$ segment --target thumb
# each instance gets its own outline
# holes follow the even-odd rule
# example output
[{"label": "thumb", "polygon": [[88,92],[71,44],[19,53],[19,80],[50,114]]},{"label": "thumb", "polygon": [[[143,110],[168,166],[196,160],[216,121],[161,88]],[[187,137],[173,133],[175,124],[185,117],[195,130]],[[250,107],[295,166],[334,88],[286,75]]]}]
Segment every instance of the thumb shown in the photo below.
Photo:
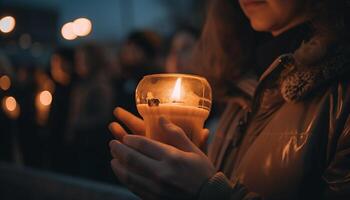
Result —
[{"label": "thumb", "polygon": [[183,130],[178,126],[172,123],[164,117],[160,117],[159,120],[160,125],[162,129],[167,135],[167,137],[165,137],[166,141],[164,141],[164,142],[177,148],[183,151],[190,152],[196,152],[197,147],[192,142],[187,136]]}]

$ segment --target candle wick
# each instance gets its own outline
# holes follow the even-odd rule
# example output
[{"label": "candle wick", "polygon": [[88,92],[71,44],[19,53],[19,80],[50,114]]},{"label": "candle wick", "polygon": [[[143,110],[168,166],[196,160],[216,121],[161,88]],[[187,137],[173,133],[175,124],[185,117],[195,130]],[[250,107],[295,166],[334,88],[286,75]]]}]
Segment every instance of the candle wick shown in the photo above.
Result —
[{"label": "candle wick", "polygon": [[153,99],[148,99],[147,102],[148,106],[152,107],[155,106],[159,106],[160,102],[160,100],[156,98],[151,98]]}]

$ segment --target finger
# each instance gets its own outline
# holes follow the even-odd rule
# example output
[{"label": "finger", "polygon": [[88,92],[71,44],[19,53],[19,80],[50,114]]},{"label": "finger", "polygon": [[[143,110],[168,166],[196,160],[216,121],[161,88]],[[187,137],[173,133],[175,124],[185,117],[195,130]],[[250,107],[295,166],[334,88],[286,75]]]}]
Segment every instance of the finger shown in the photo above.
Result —
[{"label": "finger", "polygon": [[126,167],[117,159],[113,159],[111,162],[111,166],[114,173],[118,178],[120,182],[127,186],[130,190],[144,199],[184,199],[182,195],[184,191],[176,189],[172,187],[169,187],[163,183],[155,182],[154,179],[150,179],[132,172]]},{"label": "finger", "polygon": [[159,199],[150,191],[154,191],[154,186],[155,184],[150,181],[150,180],[143,177],[134,173],[132,173],[125,168],[118,160],[119,159],[113,159],[111,162],[111,166],[114,173],[118,178],[120,182],[127,186],[129,190],[130,190],[134,193],[139,196],[143,199]]},{"label": "finger", "polygon": [[114,109],[114,113],[115,117],[125,124],[134,134],[144,135],[145,133],[145,125],[143,120],[137,117],[131,113],[120,107],[116,107],[118,108]]},{"label": "finger", "polygon": [[113,159],[114,158],[119,159],[119,154],[117,154],[115,150],[112,148],[114,144],[115,140],[111,140],[109,143],[110,151],[111,154]]},{"label": "finger", "polygon": [[138,152],[131,148],[123,144],[116,140],[112,140],[110,143],[111,152],[114,158],[117,158],[123,165],[139,174],[147,175],[148,176],[152,176],[156,172],[159,165],[158,161],[152,159],[148,157],[143,154]]},{"label": "finger", "polygon": [[147,156],[160,161],[161,160],[165,157],[167,156],[167,152],[171,151],[175,151],[176,149],[172,146],[153,140],[143,136],[133,135],[128,135],[123,138],[123,143],[128,146]]},{"label": "finger", "polygon": [[174,124],[169,121],[163,117],[160,117],[159,121],[160,125],[167,135],[166,140],[165,142],[181,150],[188,152],[196,152],[197,147],[192,142],[187,136],[181,128]]},{"label": "finger", "polygon": [[203,129],[201,135],[200,143],[199,146],[200,148],[203,152],[206,151],[207,146],[208,142],[206,141],[208,141],[209,133],[209,129]]},{"label": "finger", "polygon": [[113,123],[110,123],[108,127],[109,127],[109,129],[114,137],[119,140],[122,140],[123,137],[128,134],[125,130],[120,124],[116,122],[111,122]]}]

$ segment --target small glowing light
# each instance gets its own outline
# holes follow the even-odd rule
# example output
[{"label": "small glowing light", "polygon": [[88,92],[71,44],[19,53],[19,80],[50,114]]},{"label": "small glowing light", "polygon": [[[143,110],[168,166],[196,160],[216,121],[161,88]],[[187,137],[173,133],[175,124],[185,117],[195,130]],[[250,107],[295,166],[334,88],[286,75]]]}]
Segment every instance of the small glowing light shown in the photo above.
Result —
[{"label": "small glowing light", "polygon": [[11,119],[17,119],[19,117],[20,113],[20,107],[15,98],[11,96],[7,96],[2,99],[2,109],[3,109],[5,114]]},{"label": "small glowing light", "polygon": [[0,31],[4,33],[8,33],[12,31],[15,27],[16,22],[14,17],[10,16],[7,16],[0,19]]},{"label": "small glowing light", "polygon": [[52,96],[50,92],[46,90],[44,91],[42,91],[39,95],[39,100],[42,105],[47,106],[51,104],[52,100]]},{"label": "small glowing light", "polygon": [[64,39],[69,40],[73,40],[77,38],[77,35],[74,33],[73,28],[74,30],[74,26],[73,22],[69,22],[67,23],[62,26],[61,33]]},{"label": "small glowing light", "polygon": [[30,34],[24,33],[26,34],[22,34],[19,39],[19,46],[23,49],[27,49],[31,46],[32,42],[32,39]]},{"label": "small glowing light", "polygon": [[79,18],[73,21],[73,33],[78,36],[85,36],[89,34],[91,32],[92,28],[92,24],[90,20],[86,18]]},{"label": "small glowing light", "polygon": [[1,77],[0,80],[0,88],[5,91],[9,89],[11,85],[11,81],[9,77],[6,75],[5,75]]},{"label": "small glowing light", "polygon": [[16,110],[17,104],[16,99],[14,97],[10,96],[8,97],[6,97],[5,101],[5,105],[8,111],[12,111],[11,112]]},{"label": "small glowing light", "polygon": [[179,101],[181,97],[181,78],[178,78],[176,81],[171,97],[174,100]]}]

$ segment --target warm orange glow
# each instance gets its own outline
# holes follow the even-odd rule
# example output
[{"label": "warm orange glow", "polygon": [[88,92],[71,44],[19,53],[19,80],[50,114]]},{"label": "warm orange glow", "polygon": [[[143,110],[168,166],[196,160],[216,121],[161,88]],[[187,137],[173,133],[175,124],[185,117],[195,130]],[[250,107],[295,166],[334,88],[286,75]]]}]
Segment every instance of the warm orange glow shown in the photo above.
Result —
[{"label": "warm orange glow", "polygon": [[11,81],[9,77],[5,75],[1,77],[0,80],[0,88],[5,91],[9,89],[11,85]]},{"label": "warm orange glow", "polygon": [[35,101],[36,111],[36,120],[39,125],[45,125],[47,121],[50,109],[50,106],[52,102],[52,97],[51,92],[47,91],[49,90],[45,90],[37,94]]},{"label": "warm orange glow", "polygon": [[0,19],[0,31],[4,33],[8,33],[12,31],[15,27],[16,22],[14,17],[10,16],[7,16]]},{"label": "warm orange glow", "polygon": [[73,30],[74,28],[74,24],[71,22],[69,22],[67,23],[62,26],[61,33],[64,39],[69,40],[73,40],[77,38],[77,36],[74,32]]},{"label": "warm orange glow", "polygon": [[176,81],[171,97],[173,100],[178,101],[180,100],[181,96],[181,78],[178,78]]},{"label": "warm orange glow", "polygon": [[52,96],[50,92],[46,90],[44,91],[42,91],[39,95],[39,100],[42,105],[47,106],[51,104],[52,100]]},{"label": "warm orange glow", "polygon": [[73,21],[73,33],[78,36],[86,36],[91,32],[92,28],[92,24],[90,20],[86,18],[79,18]]},{"label": "warm orange glow", "polygon": [[[64,71],[63,66],[64,65],[63,61],[61,57],[57,55],[53,55],[51,58],[51,74],[54,80],[59,83],[66,86],[68,85],[70,81],[70,77],[68,73]],[[52,91],[51,89],[50,91]]]},{"label": "warm orange glow", "polygon": [[6,97],[5,100],[5,105],[7,110],[10,111],[15,111],[16,107],[17,107],[17,103],[14,97],[10,96],[11,97]]},{"label": "warm orange glow", "polygon": [[7,96],[2,99],[2,108],[7,116],[12,119],[17,119],[19,117],[20,113],[20,107],[15,98],[11,96]]}]

